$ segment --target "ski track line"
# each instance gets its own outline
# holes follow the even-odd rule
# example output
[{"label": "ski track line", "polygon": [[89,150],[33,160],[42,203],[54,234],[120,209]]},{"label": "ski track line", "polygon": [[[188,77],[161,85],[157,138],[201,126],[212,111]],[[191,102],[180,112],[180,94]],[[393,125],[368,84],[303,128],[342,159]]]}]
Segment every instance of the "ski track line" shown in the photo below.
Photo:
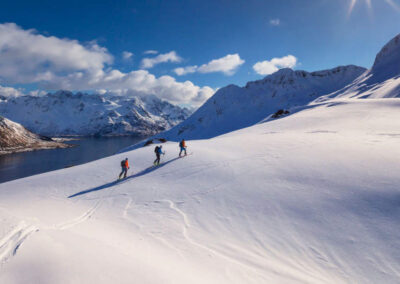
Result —
[{"label": "ski track line", "polygon": [[55,225],[55,228],[61,230],[63,230],[68,229],[85,221],[91,218],[101,204],[103,200],[99,200],[96,204],[82,215],[76,218],[65,222],[60,224]]},{"label": "ski track line", "polygon": [[[91,218],[102,203],[105,198],[109,198],[109,197],[113,198],[117,195],[111,195],[109,196],[101,196],[95,205],[92,207],[82,215],[74,219],[58,224],[54,226],[56,229],[63,230],[68,229],[85,221]],[[109,191],[114,191],[114,187]],[[116,196],[121,195],[125,195],[123,194],[119,194]],[[82,199],[85,200],[90,200],[88,199]],[[96,200],[96,197],[95,199],[92,200]]]},{"label": "ski track line", "polygon": [[128,214],[128,210],[129,210],[133,201],[131,197],[129,197],[127,204],[124,209],[123,212],[123,218],[127,219]]},{"label": "ski track line", "polygon": [[19,225],[2,239],[0,241],[0,263],[3,264],[8,261],[11,257],[15,256],[18,250],[24,241],[33,233],[39,231],[39,229],[32,225],[28,225],[23,221],[18,224]]},{"label": "ski track line", "polygon": [[257,268],[242,262],[234,258],[215,250],[195,241],[188,235],[188,229],[190,228],[190,224],[189,220],[187,216],[182,210],[178,208],[174,202],[170,200],[162,200],[165,202],[169,204],[170,209],[171,209],[178,213],[182,218],[184,223],[182,227],[182,231],[183,235],[188,242],[202,249],[207,251],[212,254],[220,257],[227,260],[232,263],[237,264],[247,269],[251,269],[253,271],[259,276],[264,279],[264,276]]}]

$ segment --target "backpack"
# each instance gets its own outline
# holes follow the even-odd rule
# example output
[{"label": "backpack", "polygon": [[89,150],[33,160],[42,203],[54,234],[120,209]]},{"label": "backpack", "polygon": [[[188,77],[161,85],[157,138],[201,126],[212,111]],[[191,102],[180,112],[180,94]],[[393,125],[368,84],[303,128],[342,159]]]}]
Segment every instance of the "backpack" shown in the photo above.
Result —
[{"label": "backpack", "polygon": [[125,167],[125,160],[122,160],[121,163],[121,167]]},{"label": "backpack", "polygon": [[183,147],[183,145],[182,140],[179,144],[179,147]]},{"label": "backpack", "polygon": [[156,146],[154,150],[155,153],[159,153],[159,146]]}]

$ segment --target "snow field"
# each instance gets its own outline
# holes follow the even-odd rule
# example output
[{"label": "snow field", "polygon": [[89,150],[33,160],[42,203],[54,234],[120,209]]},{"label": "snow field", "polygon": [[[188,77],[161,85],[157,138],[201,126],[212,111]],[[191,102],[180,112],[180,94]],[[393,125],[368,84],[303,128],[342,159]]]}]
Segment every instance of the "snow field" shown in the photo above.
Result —
[{"label": "snow field", "polygon": [[[285,118],[257,125],[211,139],[187,141],[189,157],[178,158],[178,143],[163,144],[167,154],[163,157],[164,163],[158,167],[150,167],[154,159],[154,145],[110,157],[79,166],[0,184],[0,228],[1,283],[22,283],[28,281],[39,283],[311,283],[396,283],[400,278],[400,230],[397,225],[400,215],[399,139],[400,101],[396,99],[347,100],[343,99],[318,104]],[[131,167],[129,179],[117,182],[120,161],[129,157]]]}]

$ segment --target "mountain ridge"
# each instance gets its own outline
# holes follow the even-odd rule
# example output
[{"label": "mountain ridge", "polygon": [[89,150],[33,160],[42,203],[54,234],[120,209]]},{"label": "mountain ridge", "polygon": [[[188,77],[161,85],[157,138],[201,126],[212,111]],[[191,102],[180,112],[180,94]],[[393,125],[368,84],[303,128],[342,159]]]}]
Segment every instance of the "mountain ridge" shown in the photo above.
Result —
[{"label": "mountain ridge", "polygon": [[344,88],[316,99],[316,103],[322,102],[336,98],[351,98],[355,99],[378,98],[393,98],[400,97],[400,33],[391,40],[380,50],[375,59],[373,66],[352,83]]},{"label": "mountain ridge", "polygon": [[33,132],[49,136],[117,136],[126,135],[149,136],[170,128],[182,121],[189,116],[190,110],[173,105],[154,96],[138,97],[107,96],[95,94],[74,93],[62,90],[55,93],[50,93],[43,96],[23,96],[11,98],[0,97],[0,114],[22,124]]},{"label": "mountain ridge", "polygon": [[295,71],[289,68],[281,69],[274,73],[260,80],[248,82],[243,88],[232,84],[220,89],[202,106],[185,121],[171,129],[161,134],[155,136],[172,140],[183,139],[198,139],[209,138],[255,124],[283,109],[289,109],[293,107],[306,105],[321,96],[332,92],[342,88],[354,81],[355,79],[365,73],[367,69],[353,65],[348,65],[325,70],[310,72],[299,70]]}]

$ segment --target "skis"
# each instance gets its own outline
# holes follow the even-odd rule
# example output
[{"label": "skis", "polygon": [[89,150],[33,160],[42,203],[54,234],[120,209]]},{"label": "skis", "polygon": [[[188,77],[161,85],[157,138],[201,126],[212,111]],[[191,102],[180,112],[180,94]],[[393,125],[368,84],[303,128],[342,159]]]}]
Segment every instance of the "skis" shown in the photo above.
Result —
[{"label": "skis", "polygon": [[191,153],[187,153],[189,154],[179,156],[179,158],[183,158],[183,157],[192,155],[193,153],[192,151]]}]

